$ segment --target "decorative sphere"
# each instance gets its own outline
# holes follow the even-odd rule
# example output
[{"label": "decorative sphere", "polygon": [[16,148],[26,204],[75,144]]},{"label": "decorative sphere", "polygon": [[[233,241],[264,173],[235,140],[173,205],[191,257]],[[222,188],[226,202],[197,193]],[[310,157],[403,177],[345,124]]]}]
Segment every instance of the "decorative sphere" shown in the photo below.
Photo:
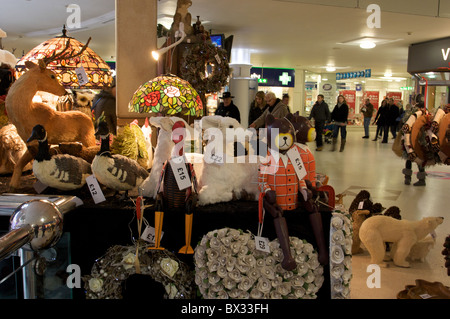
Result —
[{"label": "decorative sphere", "polygon": [[46,200],[31,200],[24,203],[17,208],[10,219],[10,231],[29,224],[34,230],[34,237],[29,244],[24,245],[23,248],[36,251],[49,248],[55,245],[59,240],[63,231],[63,217],[56,205]]}]

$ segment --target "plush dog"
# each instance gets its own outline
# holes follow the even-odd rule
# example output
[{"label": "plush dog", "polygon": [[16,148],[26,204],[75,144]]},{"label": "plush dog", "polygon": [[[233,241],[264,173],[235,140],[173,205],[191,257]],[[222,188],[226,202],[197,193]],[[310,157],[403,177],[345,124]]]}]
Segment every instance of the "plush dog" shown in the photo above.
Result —
[{"label": "plush dog", "polygon": [[370,214],[370,210],[357,210],[352,213],[353,240],[352,241],[352,254],[357,254],[362,252],[362,250],[360,246],[361,242],[359,235],[361,225],[367,218]]},{"label": "plush dog", "polygon": [[418,242],[434,231],[436,227],[443,223],[443,217],[427,217],[418,221],[400,220],[387,216],[373,216],[364,221],[360,229],[359,235],[362,242],[371,256],[371,264],[381,264],[385,255],[385,242],[393,242],[395,247],[393,257],[394,264],[400,267],[410,267],[410,263],[406,261],[412,247]]}]

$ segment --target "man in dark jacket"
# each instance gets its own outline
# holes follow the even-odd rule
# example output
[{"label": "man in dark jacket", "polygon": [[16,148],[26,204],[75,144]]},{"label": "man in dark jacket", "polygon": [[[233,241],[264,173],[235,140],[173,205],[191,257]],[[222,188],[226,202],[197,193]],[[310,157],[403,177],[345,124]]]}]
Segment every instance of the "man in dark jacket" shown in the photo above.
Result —
[{"label": "man in dark jacket", "polygon": [[361,111],[363,115],[363,122],[365,134],[363,137],[363,138],[368,139],[369,137],[369,127],[371,119],[373,115],[374,107],[370,102],[370,99],[366,98],[365,103],[362,108]]},{"label": "man in dark jacket", "polygon": [[395,105],[394,100],[393,98],[389,98],[388,104],[386,112],[384,131],[384,135],[383,138],[382,143],[387,143],[389,133],[389,129],[390,129],[394,139],[396,138],[396,120],[399,115],[399,110],[397,106]]},{"label": "man in dark jacket", "polygon": [[216,111],[215,115],[226,117],[230,117],[234,118],[240,123],[241,121],[240,116],[240,112],[237,106],[235,106],[232,100],[233,96],[232,97],[230,92],[224,92],[223,96],[219,98],[223,99],[223,102],[219,104],[219,106]]},{"label": "man in dark jacket", "polygon": [[316,151],[322,151],[323,147],[323,138],[322,134],[326,122],[331,122],[331,117],[328,105],[324,100],[324,95],[318,94],[316,103],[313,106],[310,114],[308,119],[314,118],[315,122],[316,138],[316,147],[317,145]]}]

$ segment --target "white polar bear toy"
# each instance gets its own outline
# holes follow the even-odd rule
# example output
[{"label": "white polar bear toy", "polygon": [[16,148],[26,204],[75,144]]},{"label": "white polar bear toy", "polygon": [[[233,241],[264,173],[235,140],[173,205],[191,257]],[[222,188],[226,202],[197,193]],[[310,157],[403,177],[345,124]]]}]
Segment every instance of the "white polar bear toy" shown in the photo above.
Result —
[{"label": "white polar bear toy", "polygon": [[371,255],[371,264],[382,264],[385,254],[385,242],[392,242],[396,247],[393,257],[394,264],[400,267],[410,267],[410,264],[406,260],[413,245],[434,231],[438,225],[443,223],[443,217],[427,217],[418,221],[400,220],[387,216],[380,215],[371,217],[364,221],[360,229],[359,234],[361,241]]}]

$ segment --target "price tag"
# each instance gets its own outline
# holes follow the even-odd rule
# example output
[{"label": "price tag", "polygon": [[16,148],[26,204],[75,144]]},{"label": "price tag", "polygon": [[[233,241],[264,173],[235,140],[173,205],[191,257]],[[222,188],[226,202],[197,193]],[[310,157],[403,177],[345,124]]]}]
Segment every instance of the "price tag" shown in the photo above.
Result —
[{"label": "price tag", "polygon": [[361,210],[363,209],[364,205],[364,201],[360,201],[362,202],[359,202],[358,209]]},{"label": "price tag", "polygon": [[422,295],[418,295],[423,299],[428,299],[432,297],[431,295],[427,294],[420,294]]},{"label": "price tag", "polygon": [[293,165],[296,172],[298,178],[301,180],[307,175],[306,168],[305,168],[299,152],[297,148],[296,147],[292,147],[287,153],[287,154]]},{"label": "price tag", "polygon": [[99,184],[94,174],[86,178],[86,183],[90,191],[95,203],[96,204],[100,203],[106,200]]},{"label": "price tag", "polygon": [[[155,228],[151,226],[147,226],[141,236],[141,239],[153,244],[155,243]],[[164,233],[165,232],[161,231],[161,235],[160,239],[162,239]]]},{"label": "price tag", "polygon": [[75,72],[77,76],[79,85],[83,85],[89,83],[89,79],[87,75],[83,66],[80,67],[75,69]]},{"label": "price tag", "polygon": [[433,230],[430,234],[433,239],[436,240],[437,235],[435,231]]},{"label": "price tag", "polygon": [[262,251],[263,252],[270,253],[269,241],[268,238],[257,236],[255,236],[255,240],[256,250]]},{"label": "price tag", "polygon": [[33,187],[36,191],[38,194],[41,194],[48,186],[44,184],[38,180],[33,184]]},{"label": "price tag", "polygon": [[221,153],[216,153],[214,154],[208,154],[210,155],[206,157],[205,160],[208,164],[214,164],[223,165],[225,161],[224,155]]},{"label": "price tag", "polygon": [[216,61],[220,64],[221,64],[221,62],[219,54],[216,54],[215,57]]},{"label": "price tag", "polygon": [[170,161],[170,165],[175,176],[179,190],[182,190],[190,187],[191,183],[188,171],[187,170],[186,163],[186,159],[182,156],[174,158],[173,157]]}]

